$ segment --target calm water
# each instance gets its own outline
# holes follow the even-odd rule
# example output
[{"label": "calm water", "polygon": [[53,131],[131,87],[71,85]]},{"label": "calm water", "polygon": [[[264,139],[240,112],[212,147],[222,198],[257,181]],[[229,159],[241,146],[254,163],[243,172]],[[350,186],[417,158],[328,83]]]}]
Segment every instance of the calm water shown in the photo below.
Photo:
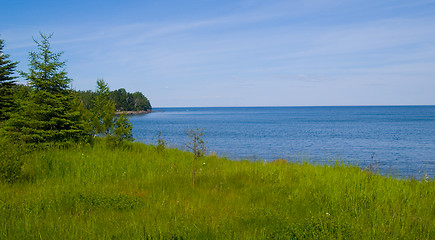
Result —
[{"label": "calm water", "polygon": [[406,177],[413,176],[421,178],[426,172],[432,179],[435,174],[435,106],[398,106],[394,107],[275,107],[221,108],[161,108],[150,114],[131,117],[134,138],[138,141],[150,144],[156,144],[159,130],[168,144],[183,149],[188,141],[185,131],[192,128],[204,128],[208,150],[233,159],[270,160],[281,158],[297,161],[309,159],[310,162],[326,163],[338,159],[350,162],[357,162],[359,166],[365,167],[374,162],[383,173],[399,177]]}]

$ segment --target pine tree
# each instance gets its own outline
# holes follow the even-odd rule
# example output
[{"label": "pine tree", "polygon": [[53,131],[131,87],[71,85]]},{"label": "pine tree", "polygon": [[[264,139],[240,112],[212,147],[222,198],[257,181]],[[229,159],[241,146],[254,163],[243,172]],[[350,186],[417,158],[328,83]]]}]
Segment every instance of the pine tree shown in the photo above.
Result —
[{"label": "pine tree", "polygon": [[13,76],[14,72],[15,72],[15,68],[18,62],[13,62],[7,58],[11,57],[3,52],[4,44],[4,40],[0,39],[0,122],[8,119],[12,110],[13,110],[14,106],[13,92],[13,88],[15,84],[15,80],[16,76]]}]

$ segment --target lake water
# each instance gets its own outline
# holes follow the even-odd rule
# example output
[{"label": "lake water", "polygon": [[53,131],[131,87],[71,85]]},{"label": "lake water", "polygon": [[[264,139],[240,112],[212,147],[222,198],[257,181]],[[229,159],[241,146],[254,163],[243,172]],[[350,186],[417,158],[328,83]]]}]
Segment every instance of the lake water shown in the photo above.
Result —
[{"label": "lake water", "polygon": [[133,125],[133,134],[136,141],[152,144],[156,144],[159,131],[169,145],[183,149],[189,140],[185,133],[188,129],[202,128],[205,134],[204,138],[207,142],[208,151],[233,159],[263,160],[267,161],[282,158],[292,161],[308,161],[318,163],[328,163],[333,162],[337,159],[351,163],[357,163],[362,168],[375,165],[383,174],[399,177],[414,177],[421,178],[426,174],[433,179],[435,172],[435,106],[377,106],[375,107],[250,107],[198,108],[166,108],[154,109],[152,113],[145,115],[133,116],[129,119]]}]

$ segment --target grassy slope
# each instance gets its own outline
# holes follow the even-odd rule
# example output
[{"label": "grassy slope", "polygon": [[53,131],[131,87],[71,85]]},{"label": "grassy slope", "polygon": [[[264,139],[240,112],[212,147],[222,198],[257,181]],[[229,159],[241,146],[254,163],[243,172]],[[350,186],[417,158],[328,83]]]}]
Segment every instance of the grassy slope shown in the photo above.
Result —
[{"label": "grassy slope", "polygon": [[369,173],[355,167],[345,166],[314,166],[307,164],[265,164],[258,162],[238,162],[212,156],[200,158],[196,186],[192,187],[191,173],[193,162],[191,154],[175,150],[158,151],[152,146],[135,144],[132,150],[107,149],[102,143],[94,146],[34,153],[26,159],[24,171],[33,180],[14,184],[0,183],[0,239],[27,239],[31,238],[54,239],[142,239],[146,238],[159,239],[224,239],[305,238],[386,238],[435,239],[435,182],[390,179]]}]

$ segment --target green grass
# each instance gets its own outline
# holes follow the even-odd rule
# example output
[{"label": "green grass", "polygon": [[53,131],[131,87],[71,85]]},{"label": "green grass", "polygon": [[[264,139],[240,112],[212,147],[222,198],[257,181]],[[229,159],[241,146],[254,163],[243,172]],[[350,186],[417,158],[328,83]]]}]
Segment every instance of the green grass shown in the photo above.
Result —
[{"label": "green grass", "polygon": [[67,149],[53,149],[25,154],[22,174],[25,179],[12,184],[0,181],[0,239],[271,239],[295,239],[299,238],[332,239],[435,239],[435,181],[401,180],[380,176],[355,167],[338,164],[331,166],[316,166],[306,163],[269,163],[241,161],[232,161],[214,156],[199,158],[195,187],[192,186],[193,154],[173,149],[158,151],[155,147],[137,143],[130,150],[112,149],[101,143],[93,146],[79,146]]}]

